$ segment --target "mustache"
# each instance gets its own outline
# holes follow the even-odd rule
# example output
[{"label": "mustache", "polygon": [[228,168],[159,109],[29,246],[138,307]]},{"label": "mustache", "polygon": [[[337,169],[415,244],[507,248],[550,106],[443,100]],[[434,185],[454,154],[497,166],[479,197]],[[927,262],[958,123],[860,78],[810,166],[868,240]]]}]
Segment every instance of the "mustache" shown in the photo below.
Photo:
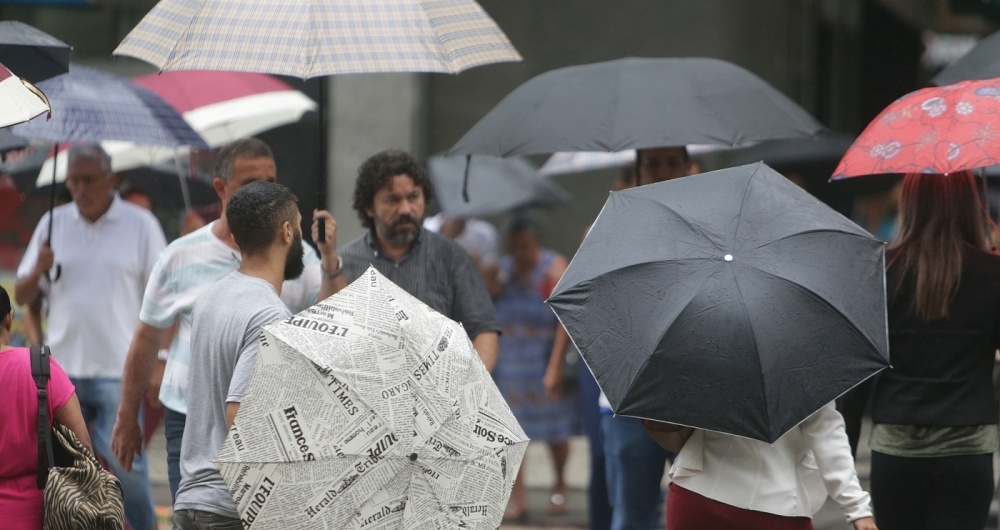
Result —
[{"label": "mustache", "polygon": [[390,223],[390,228],[395,228],[404,223],[409,222],[415,226],[419,225],[418,221],[413,217],[409,215],[403,215]]}]

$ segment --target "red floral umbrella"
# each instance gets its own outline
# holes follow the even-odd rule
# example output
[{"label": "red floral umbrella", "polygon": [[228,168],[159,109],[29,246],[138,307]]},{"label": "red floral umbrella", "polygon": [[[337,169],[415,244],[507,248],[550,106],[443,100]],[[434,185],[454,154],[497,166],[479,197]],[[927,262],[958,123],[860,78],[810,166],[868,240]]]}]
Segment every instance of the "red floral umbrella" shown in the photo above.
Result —
[{"label": "red floral umbrella", "polygon": [[967,81],[948,86],[927,88],[913,92],[895,101],[874,119],[844,155],[831,180],[874,174],[923,172],[944,174],[1000,164],[1000,78],[991,80]]}]

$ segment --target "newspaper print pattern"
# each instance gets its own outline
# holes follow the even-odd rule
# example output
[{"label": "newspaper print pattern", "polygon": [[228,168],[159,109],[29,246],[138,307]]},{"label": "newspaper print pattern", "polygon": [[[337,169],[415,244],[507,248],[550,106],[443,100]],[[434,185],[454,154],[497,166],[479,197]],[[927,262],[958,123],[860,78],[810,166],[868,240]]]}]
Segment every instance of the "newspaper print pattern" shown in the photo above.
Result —
[{"label": "newspaper print pattern", "polygon": [[528,440],[479,358],[461,325],[432,310],[371,268],[363,276],[336,295],[284,321],[263,327],[258,357],[239,412],[216,461],[234,499],[245,528],[286,528],[384,530],[395,529],[498,528]]}]

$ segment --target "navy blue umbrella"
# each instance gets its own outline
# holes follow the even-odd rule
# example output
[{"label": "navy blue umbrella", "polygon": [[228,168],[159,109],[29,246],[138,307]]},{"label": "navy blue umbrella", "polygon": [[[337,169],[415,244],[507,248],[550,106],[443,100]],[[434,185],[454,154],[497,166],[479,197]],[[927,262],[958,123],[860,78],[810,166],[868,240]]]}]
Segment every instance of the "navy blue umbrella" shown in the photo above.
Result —
[{"label": "navy blue umbrella", "polygon": [[[78,65],[72,64],[68,73],[41,82],[36,86],[47,95],[52,109],[51,119],[36,119],[13,128],[15,134],[25,138],[54,142],[58,154],[58,143],[73,142],[96,144],[103,141],[121,141],[169,147],[190,146],[205,149],[210,148],[197,132],[192,129],[177,111],[154,93],[123,78]],[[55,187],[51,186],[50,210],[55,207]],[[55,163],[51,182],[56,183]],[[53,224],[49,223],[49,241]],[[60,275],[57,268],[53,282]]]},{"label": "navy blue umbrella", "polygon": [[132,83],[127,79],[73,64],[69,73],[46,80],[36,85],[48,96],[52,109],[51,120],[37,119],[15,127],[14,133],[22,137],[59,143],[69,142],[96,143],[113,140],[168,147],[189,146],[210,149],[201,136],[188,125],[179,113],[157,95],[145,88]]}]

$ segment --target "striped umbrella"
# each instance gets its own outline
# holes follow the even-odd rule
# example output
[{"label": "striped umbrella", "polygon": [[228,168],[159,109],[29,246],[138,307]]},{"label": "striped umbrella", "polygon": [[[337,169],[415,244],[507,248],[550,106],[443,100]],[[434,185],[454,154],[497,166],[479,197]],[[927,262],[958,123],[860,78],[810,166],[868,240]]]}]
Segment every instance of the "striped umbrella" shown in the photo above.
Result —
[{"label": "striped umbrella", "polygon": [[[162,71],[185,70],[223,70],[287,75],[305,79],[336,74],[397,72],[435,72],[455,74],[470,68],[493,63],[519,61],[521,57],[498,26],[474,0],[161,0],[126,37],[112,54],[131,56],[151,63]],[[322,151],[318,157],[322,182],[316,196],[322,206],[325,201],[326,156]],[[326,148],[325,108],[321,104],[319,142],[322,150]],[[320,223],[319,241],[324,241],[324,225]],[[320,102],[324,101],[323,86],[320,82]]]},{"label": "striped umbrella", "polygon": [[32,85],[13,74],[4,65],[0,64],[0,128],[22,123],[47,112],[51,112],[48,100],[43,93]]}]

